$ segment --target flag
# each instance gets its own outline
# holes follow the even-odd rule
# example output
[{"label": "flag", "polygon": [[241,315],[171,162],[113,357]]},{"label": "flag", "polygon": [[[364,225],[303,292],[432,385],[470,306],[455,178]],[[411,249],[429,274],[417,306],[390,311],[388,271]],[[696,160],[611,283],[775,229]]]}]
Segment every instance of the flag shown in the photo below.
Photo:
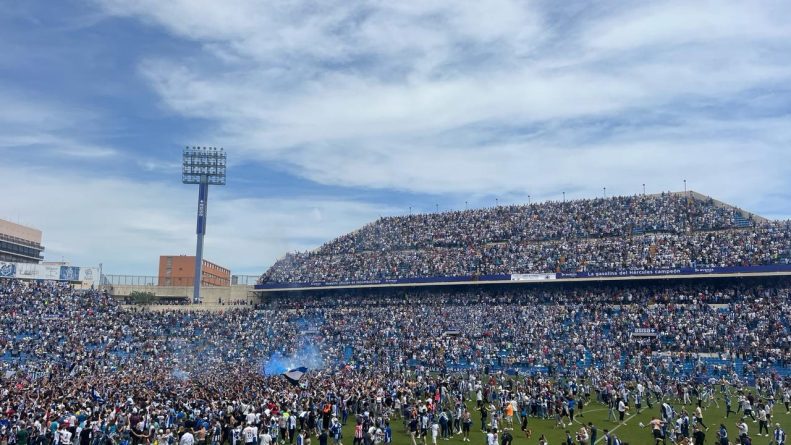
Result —
[{"label": "flag", "polygon": [[308,369],[305,367],[301,367],[293,369],[287,371],[282,374],[288,381],[294,385],[298,385],[300,379],[307,373]]},{"label": "flag", "polygon": [[94,400],[100,404],[104,404],[105,402],[104,398],[95,390],[97,389],[92,389],[91,391],[91,395]]}]

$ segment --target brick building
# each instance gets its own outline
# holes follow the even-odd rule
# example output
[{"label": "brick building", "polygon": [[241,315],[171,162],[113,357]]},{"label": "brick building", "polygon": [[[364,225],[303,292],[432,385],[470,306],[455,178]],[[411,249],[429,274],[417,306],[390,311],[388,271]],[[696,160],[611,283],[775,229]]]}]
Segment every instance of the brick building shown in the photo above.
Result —
[{"label": "brick building", "polygon": [[[192,286],[194,281],[195,256],[188,256],[184,255],[176,256],[163,256],[160,256],[159,264],[158,286]],[[230,286],[231,274],[230,270],[208,261],[204,259],[202,266],[202,275],[201,280],[203,286]]]}]

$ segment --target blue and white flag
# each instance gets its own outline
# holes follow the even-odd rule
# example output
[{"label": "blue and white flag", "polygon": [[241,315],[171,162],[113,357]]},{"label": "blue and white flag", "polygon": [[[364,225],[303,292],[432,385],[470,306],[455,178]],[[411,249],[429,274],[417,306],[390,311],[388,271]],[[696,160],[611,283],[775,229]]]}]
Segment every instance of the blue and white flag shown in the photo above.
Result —
[{"label": "blue and white flag", "polygon": [[95,401],[100,404],[104,404],[105,402],[104,398],[94,389],[91,390],[91,395],[94,400]]},{"label": "blue and white flag", "polygon": [[308,369],[305,367],[299,367],[287,371],[282,374],[288,381],[294,385],[298,385],[301,378],[307,373]]}]

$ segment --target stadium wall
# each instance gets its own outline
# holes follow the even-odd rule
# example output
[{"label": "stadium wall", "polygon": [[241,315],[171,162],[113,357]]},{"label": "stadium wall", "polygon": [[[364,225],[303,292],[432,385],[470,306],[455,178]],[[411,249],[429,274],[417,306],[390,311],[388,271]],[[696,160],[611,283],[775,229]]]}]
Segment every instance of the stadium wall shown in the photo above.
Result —
[{"label": "stadium wall", "polygon": [[439,286],[466,285],[544,283],[567,281],[592,281],[683,278],[763,276],[791,275],[791,264],[779,264],[777,265],[729,267],[694,267],[636,270],[622,270],[597,272],[516,274],[446,277],[434,277],[382,280],[372,280],[345,282],[276,283],[256,284],[254,292],[307,291],[313,289],[336,289],[394,287]]},{"label": "stadium wall", "polygon": [[[150,292],[159,298],[166,297],[188,298],[191,302],[193,293],[193,286],[168,286],[146,285],[104,285],[100,288],[107,290],[110,295],[119,298],[128,297],[131,293],[136,291],[143,292]],[[225,304],[241,301],[247,301],[251,303],[257,301],[257,297],[251,293],[253,286],[243,285],[232,285],[222,287],[210,286],[201,288],[201,296],[204,305],[219,305],[221,300]],[[194,309],[194,306],[189,305],[190,309]]]}]

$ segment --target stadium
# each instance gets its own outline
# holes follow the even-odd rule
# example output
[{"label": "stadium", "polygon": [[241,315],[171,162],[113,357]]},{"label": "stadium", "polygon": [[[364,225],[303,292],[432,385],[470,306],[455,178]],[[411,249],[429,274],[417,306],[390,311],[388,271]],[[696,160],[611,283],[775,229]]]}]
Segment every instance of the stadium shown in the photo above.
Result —
[{"label": "stadium", "polygon": [[0,445],[768,445],[785,445],[791,425],[791,128],[791,3],[770,0],[690,2],[446,1],[279,1],[29,0],[0,7],[0,197]]},{"label": "stadium", "polygon": [[760,435],[787,426],[791,389],[791,221],[770,221],[693,192],[559,202],[382,218],[306,253],[287,254],[259,277],[256,305],[216,312],[182,308],[151,311],[112,297],[104,287],[80,291],[65,281],[2,279],[4,418],[33,426],[34,440],[47,441],[67,430],[81,443],[156,440],[162,443],[191,430],[198,442],[234,443],[257,427],[262,443],[301,440],[411,443],[425,440],[483,440],[484,432],[521,443],[562,442],[568,433],[577,444],[617,439],[631,443],[650,443],[652,417],[660,438],[681,443],[695,432],[723,428],[735,437],[743,419],[755,417],[760,424],[745,423]]}]

